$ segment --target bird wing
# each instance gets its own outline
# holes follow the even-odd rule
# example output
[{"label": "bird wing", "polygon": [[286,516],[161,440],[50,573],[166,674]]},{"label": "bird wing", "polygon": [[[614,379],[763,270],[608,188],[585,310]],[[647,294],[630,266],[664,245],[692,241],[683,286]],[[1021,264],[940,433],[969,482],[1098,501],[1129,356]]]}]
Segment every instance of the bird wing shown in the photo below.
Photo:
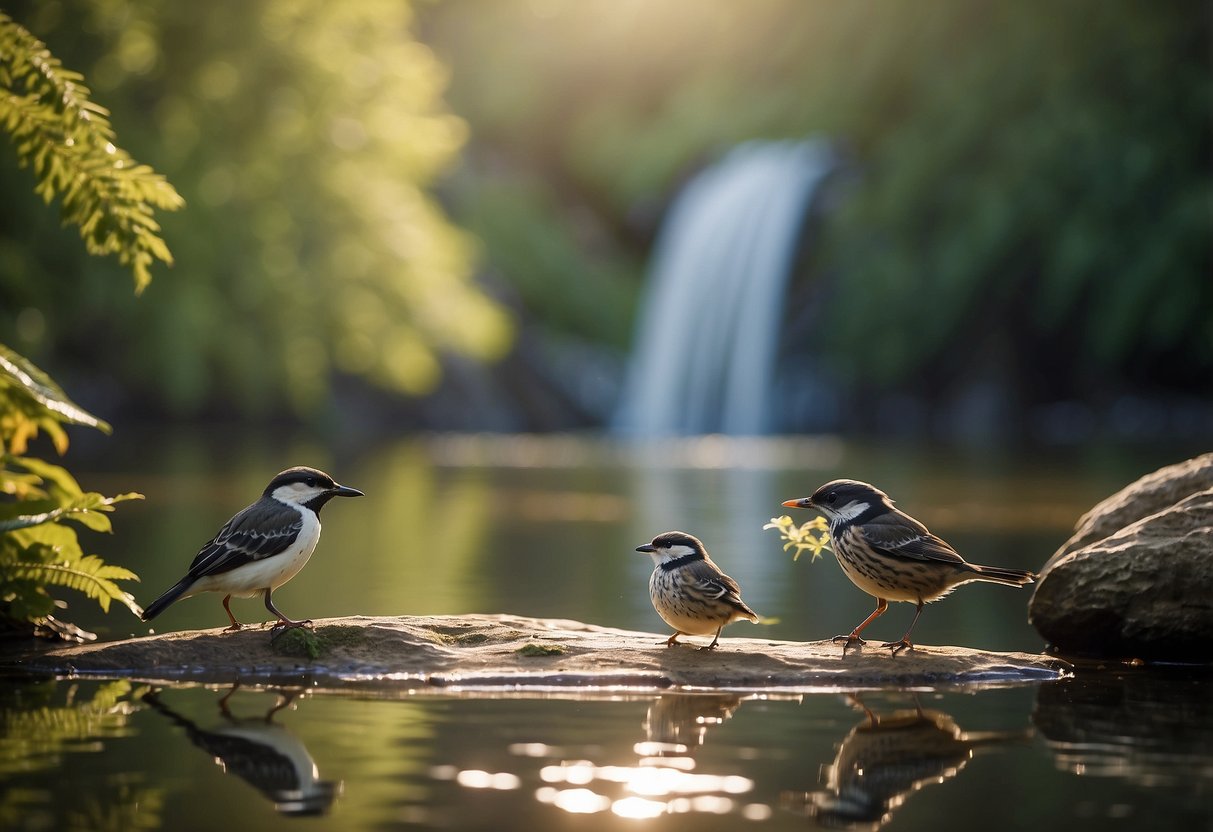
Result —
[{"label": "bird wing", "polygon": [[895,516],[901,512],[891,513],[864,524],[852,526],[852,533],[859,535],[866,544],[889,555],[910,560],[946,562],[961,564],[967,563],[946,541],[931,533],[922,524],[906,515]]},{"label": "bird wing", "polygon": [[714,600],[721,600],[752,615],[756,615],[740,597],[740,588],[736,581],[721,571],[712,561],[704,560],[689,564],[686,568],[687,585],[693,590],[700,593],[706,598]]},{"label": "bird wing", "polygon": [[302,529],[303,519],[299,511],[275,500],[271,502],[258,502],[241,511],[225,524],[215,537],[201,548],[190,567],[189,577],[195,578],[227,572],[246,564],[278,554],[294,542]]}]

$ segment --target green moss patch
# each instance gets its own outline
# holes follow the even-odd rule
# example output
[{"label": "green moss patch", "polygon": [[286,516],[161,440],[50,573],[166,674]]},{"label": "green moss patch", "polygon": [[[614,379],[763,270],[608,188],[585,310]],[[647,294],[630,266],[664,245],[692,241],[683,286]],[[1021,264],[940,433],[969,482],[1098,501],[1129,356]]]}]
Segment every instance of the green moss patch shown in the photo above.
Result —
[{"label": "green moss patch", "polygon": [[271,641],[271,648],[276,655],[316,660],[338,648],[348,649],[359,647],[367,643],[366,633],[359,627],[327,627],[317,630],[300,627],[289,630]]},{"label": "green moss patch", "polygon": [[524,657],[537,657],[557,655],[565,653],[567,649],[564,645],[554,644],[527,643],[515,652]]}]

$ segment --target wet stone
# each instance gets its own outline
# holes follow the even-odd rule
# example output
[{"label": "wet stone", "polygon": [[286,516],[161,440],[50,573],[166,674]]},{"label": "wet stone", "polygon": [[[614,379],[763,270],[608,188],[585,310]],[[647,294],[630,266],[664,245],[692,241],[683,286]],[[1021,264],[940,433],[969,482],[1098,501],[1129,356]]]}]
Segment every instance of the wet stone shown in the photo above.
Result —
[{"label": "wet stone", "polygon": [[[538,619],[507,615],[358,617],[317,620],[314,634],[320,648],[315,658],[302,663],[298,654],[282,655],[271,645],[268,633],[252,628],[228,634],[219,629],[166,634],[98,644],[76,645],[0,661],[0,668],[37,673],[127,677],[150,681],[246,682],[260,684],[289,684],[305,677],[316,684],[358,688],[435,686],[444,688],[619,687],[642,689],[822,690],[874,686],[985,686],[1054,680],[1068,675],[1068,664],[1044,655],[987,652],[968,648],[925,645],[896,656],[873,646],[844,655],[840,645],[828,641],[794,642],[752,638],[722,638],[718,650],[703,651],[695,639],[671,648],[657,645],[665,638],[656,634],[601,627],[565,620]],[[537,643],[560,645],[560,651],[536,655]],[[449,638],[451,632],[482,634],[483,638]]]}]

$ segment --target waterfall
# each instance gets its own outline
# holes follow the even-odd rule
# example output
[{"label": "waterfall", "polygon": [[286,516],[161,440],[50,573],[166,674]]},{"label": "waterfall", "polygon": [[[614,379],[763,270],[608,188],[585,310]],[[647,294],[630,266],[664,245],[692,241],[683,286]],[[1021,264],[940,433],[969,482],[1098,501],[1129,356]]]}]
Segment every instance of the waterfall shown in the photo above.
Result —
[{"label": "waterfall", "polygon": [[770,412],[783,299],[808,207],[821,181],[834,167],[834,157],[825,141],[747,142],[692,179],[676,199],[662,227],[650,267],[622,398],[615,422],[618,432],[643,437],[713,433],[755,435],[769,432],[773,426]]}]

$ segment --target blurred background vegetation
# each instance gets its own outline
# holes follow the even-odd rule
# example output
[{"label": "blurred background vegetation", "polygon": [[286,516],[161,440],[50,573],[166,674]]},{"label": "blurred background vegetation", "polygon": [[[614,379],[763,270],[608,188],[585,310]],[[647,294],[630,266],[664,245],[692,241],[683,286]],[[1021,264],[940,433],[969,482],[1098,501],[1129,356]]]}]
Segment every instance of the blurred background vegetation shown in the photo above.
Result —
[{"label": "blurred background vegetation", "polygon": [[4,8],[91,82],[132,154],[162,170],[188,204],[163,222],[176,262],[137,300],[113,289],[115,265],[91,260],[37,201],[29,173],[0,164],[0,338],[53,374],[82,404],[105,415],[471,428],[538,429],[604,424],[620,382],[645,266],[665,208],[689,176],[742,140],[827,135],[847,161],[815,223],[787,305],[784,362],[815,356],[844,402],[831,429],[885,429],[879,414],[917,412],[991,384],[1007,421],[1030,426],[1032,411],[1077,402],[1099,409],[1127,400],[1174,403],[1207,417],[1213,366],[1213,95],[1207,3],[989,3],[946,0],[909,4],[704,0],[451,0],[408,4],[400,0],[220,0],[202,5],[152,0],[44,0],[6,3]]}]

